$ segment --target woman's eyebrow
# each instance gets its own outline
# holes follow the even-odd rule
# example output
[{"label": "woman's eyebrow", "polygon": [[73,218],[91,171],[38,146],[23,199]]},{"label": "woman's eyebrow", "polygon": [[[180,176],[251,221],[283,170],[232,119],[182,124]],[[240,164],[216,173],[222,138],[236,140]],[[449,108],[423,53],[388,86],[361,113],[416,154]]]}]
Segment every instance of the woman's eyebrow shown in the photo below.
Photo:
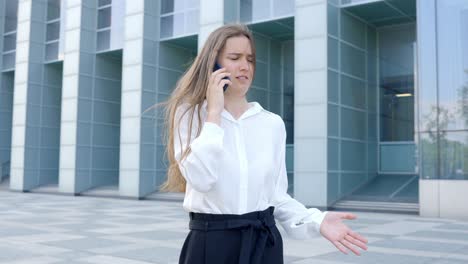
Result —
[{"label": "woman's eyebrow", "polygon": [[[245,54],[243,53],[236,53],[232,52],[234,53],[229,53],[226,55],[236,55],[237,56]],[[254,56],[252,54],[247,54],[246,56],[250,57]]]}]

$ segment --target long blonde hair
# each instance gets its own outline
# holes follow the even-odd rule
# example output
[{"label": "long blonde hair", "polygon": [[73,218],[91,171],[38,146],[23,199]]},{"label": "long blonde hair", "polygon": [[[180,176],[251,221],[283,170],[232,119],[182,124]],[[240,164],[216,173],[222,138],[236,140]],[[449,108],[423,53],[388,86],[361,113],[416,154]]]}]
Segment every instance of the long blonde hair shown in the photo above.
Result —
[{"label": "long blonde hair", "polygon": [[[220,51],[223,49],[228,38],[240,36],[244,36],[249,39],[251,47],[254,65],[253,69],[255,69],[255,49],[253,36],[249,29],[244,25],[238,24],[233,24],[220,27],[211,33],[207,39],[201,51],[196,57],[193,63],[178,81],[174,90],[168,100],[163,103],[165,106],[165,116],[166,134],[164,135],[166,146],[166,152],[169,162],[167,173],[167,179],[160,187],[160,191],[181,192],[185,192],[186,185],[186,181],[182,175],[175,157],[174,142],[174,130],[178,127],[184,115],[188,113],[190,117],[193,117],[197,105],[201,106],[206,97],[207,89],[210,77],[213,71],[213,67]],[[198,129],[195,136],[198,137],[202,128],[201,111],[201,107],[198,107],[197,113],[198,117]],[[176,121],[176,109],[183,103],[189,105]],[[189,118],[189,125],[186,146],[189,146],[192,134],[192,123],[193,119]],[[181,161],[185,159],[190,153],[190,148],[187,147],[181,155]],[[177,132],[180,141],[180,131]]]}]

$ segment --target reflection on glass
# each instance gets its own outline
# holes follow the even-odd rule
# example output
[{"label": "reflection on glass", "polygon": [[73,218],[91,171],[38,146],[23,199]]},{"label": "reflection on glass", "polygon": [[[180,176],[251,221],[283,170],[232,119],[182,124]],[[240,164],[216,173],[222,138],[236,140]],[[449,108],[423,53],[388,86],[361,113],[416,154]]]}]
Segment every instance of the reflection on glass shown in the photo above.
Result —
[{"label": "reflection on glass", "polygon": [[440,137],[440,171],[441,179],[468,180],[468,131],[462,131],[460,132],[441,132]]},{"label": "reflection on glass", "polygon": [[287,136],[286,143],[289,144],[294,144],[294,41],[287,41],[283,43],[282,54],[282,60],[284,64],[283,67],[283,118],[284,122],[285,120]]},{"label": "reflection on glass", "polygon": [[380,141],[414,141],[414,135],[414,49],[413,49],[416,38],[416,24],[408,24],[379,29],[379,56],[380,88]]},{"label": "reflection on glass", "polygon": [[200,0],[161,0],[161,11],[160,36],[162,38],[180,37],[186,35],[190,35],[198,33],[199,25],[199,10]]},{"label": "reflection on glass", "polygon": [[201,0],[185,0],[187,1],[186,3],[186,7],[189,8],[199,8],[199,1]]},{"label": "reflection on glass", "polygon": [[[188,7],[189,8],[198,7],[199,3],[199,0],[161,0],[161,14],[165,14],[182,11],[186,8]],[[187,2],[187,3],[184,2],[188,1]]]},{"label": "reflection on glass", "polygon": [[252,22],[275,18],[290,16],[294,16],[295,6],[295,2],[292,0],[240,0],[240,18],[241,22]]},{"label": "reflection on glass", "polygon": [[467,109],[468,99],[468,72],[464,70],[463,53],[468,47],[462,43],[467,41],[462,38],[466,38],[468,29],[468,19],[464,18],[468,11],[461,12],[468,9],[468,2],[465,0],[454,0],[452,1],[437,1],[437,49],[439,89],[439,107],[448,111],[448,118],[447,129],[452,130],[468,129],[468,113]]},{"label": "reflection on glass", "polygon": [[97,33],[97,49],[98,51],[110,49],[110,30],[104,30],[106,31],[101,31]]},{"label": "reflection on glass", "polygon": [[107,5],[110,5],[112,2],[112,0],[99,0],[98,5],[99,7]]},{"label": "reflection on glass", "polygon": [[269,0],[241,0],[240,4],[241,12],[241,21],[245,22],[249,22],[254,21],[263,20],[267,19],[271,17],[270,13],[270,9],[271,1]]},{"label": "reflection on glass", "polygon": [[240,20],[243,22],[247,22],[252,21],[252,0],[241,0],[240,3]]},{"label": "reflection on glass", "polygon": [[15,67],[15,52],[10,52],[12,53],[7,53],[3,55],[3,70],[12,69]]},{"label": "reflection on glass", "polygon": [[275,17],[292,16],[294,15],[295,3],[294,1],[288,0],[274,0],[273,3],[273,16]]},{"label": "reflection on glass", "polygon": [[98,29],[106,28],[111,26],[111,7],[107,7],[107,8],[100,9],[98,12]]},{"label": "reflection on glass", "polygon": [[56,21],[58,22],[55,22],[47,24],[47,28],[46,41],[49,41],[59,39],[60,31],[60,21]]},{"label": "reflection on glass", "polygon": [[60,4],[61,0],[48,0],[47,5],[47,20],[52,20],[60,18]]},{"label": "reflection on glass", "polygon": [[161,38],[167,38],[172,36],[173,24],[173,16],[164,16],[166,17],[161,17]]},{"label": "reflection on glass", "polygon": [[16,49],[16,33],[11,33],[7,35],[4,35],[3,51],[11,51]]},{"label": "reflection on glass", "polygon": [[58,58],[58,48],[59,44],[58,42],[54,42],[52,43],[48,43],[46,46],[46,61],[57,60]]},{"label": "reflection on glass", "polygon": [[17,20],[18,4],[18,0],[9,0],[4,4],[6,4],[5,9],[5,18],[4,33],[15,31],[17,27]]},{"label": "reflection on glass", "polygon": [[381,92],[380,116],[381,130],[381,141],[413,141],[414,125],[414,99],[413,95],[414,91],[413,86],[414,88],[413,76],[399,76],[392,78],[391,77],[383,78],[380,86]]},{"label": "reflection on glass", "polygon": [[184,30],[184,14],[178,13],[180,14],[169,15],[171,16],[166,16],[161,18],[161,37],[164,38],[183,35],[185,33]]},{"label": "reflection on glass", "polygon": [[420,141],[418,146],[420,158],[421,176],[424,179],[434,179],[438,178],[438,151],[437,142],[438,138],[436,132],[429,132],[427,133],[420,133]]},{"label": "reflection on glass", "polygon": [[198,10],[194,10],[186,13],[186,21],[185,34],[193,34],[197,33],[199,26],[199,14]]}]

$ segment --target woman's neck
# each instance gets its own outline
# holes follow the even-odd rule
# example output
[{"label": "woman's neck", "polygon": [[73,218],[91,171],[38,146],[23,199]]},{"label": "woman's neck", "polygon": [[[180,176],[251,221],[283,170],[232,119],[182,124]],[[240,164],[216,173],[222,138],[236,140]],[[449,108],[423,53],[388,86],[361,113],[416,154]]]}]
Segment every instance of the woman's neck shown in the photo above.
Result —
[{"label": "woman's neck", "polygon": [[249,109],[249,105],[247,100],[245,96],[236,98],[228,97],[226,96],[224,99],[224,108],[237,120],[243,113]]}]

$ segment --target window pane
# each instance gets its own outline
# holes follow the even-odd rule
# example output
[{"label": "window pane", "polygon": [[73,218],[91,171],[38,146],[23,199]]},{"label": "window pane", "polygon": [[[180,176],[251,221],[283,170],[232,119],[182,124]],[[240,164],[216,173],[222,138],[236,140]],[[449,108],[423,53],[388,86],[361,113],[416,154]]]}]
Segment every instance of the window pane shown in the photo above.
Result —
[{"label": "window pane", "polygon": [[99,7],[102,6],[111,4],[113,2],[110,0],[99,0],[98,5]]},{"label": "window pane", "polygon": [[253,21],[262,20],[270,17],[270,1],[268,0],[241,0],[240,5],[241,22],[249,22]]},{"label": "window pane", "polygon": [[163,14],[170,13],[174,11],[174,1],[172,0],[161,0],[161,14]]},{"label": "window pane", "polygon": [[174,17],[174,21],[173,30],[174,36],[176,36],[184,34],[184,14],[175,14]]},{"label": "window pane", "polygon": [[252,21],[252,0],[241,0],[240,5],[240,20],[243,22],[248,22]]},{"label": "window pane", "polygon": [[58,19],[60,16],[60,0],[48,0],[47,19],[48,20]]},{"label": "window pane", "polygon": [[468,31],[468,21],[467,0],[454,0],[452,1],[437,1],[437,47],[439,90],[439,125],[441,130],[447,129],[454,130],[468,129],[468,70],[464,70],[463,54],[467,53],[468,35],[465,31]]},{"label": "window pane", "polygon": [[166,17],[162,17],[161,20],[161,33],[160,37],[163,38],[167,38],[173,36],[173,16],[168,16]]},{"label": "window pane", "polygon": [[18,0],[8,0],[10,1],[6,1],[6,7],[5,20],[4,33],[16,30],[17,26],[17,20],[18,4]]},{"label": "window pane", "polygon": [[468,180],[468,131],[463,131],[459,132],[441,132],[440,137],[440,157],[441,161],[440,163],[441,179],[449,179]]},{"label": "window pane", "polygon": [[13,69],[15,66],[15,52],[11,53],[5,54],[3,56],[3,68],[4,70],[9,69]]},{"label": "window pane", "polygon": [[187,13],[186,14],[186,27],[185,32],[186,34],[197,33],[199,28],[199,11],[197,10],[193,11],[191,11]]},{"label": "window pane", "polygon": [[60,22],[58,21],[53,23],[47,24],[47,32],[46,41],[56,40],[59,39],[60,29]]},{"label": "window pane", "polygon": [[16,48],[16,33],[11,34],[7,35],[4,36],[3,51],[8,51],[15,50]]},{"label": "window pane", "polygon": [[273,9],[274,15],[275,17],[292,16],[294,15],[295,2],[292,0],[274,0],[273,3]]},{"label": "window pane", "polygon": [[161,18],[161,38],[166,38],[180,35],[184,34],[184,14],[177,14],[173,15],[164,17]]},{"label": "window pane", "polygon": [[57,60],[58,58],[58,42],[53,42],[55,43],[50,43],[46,45],[46,61]]},{"label": "window pane", "polygon": [[406,24],[379,29],[379,36],[380,84],[380,121],[381,141],[414,141],[414,51],[414,43],[416,40],[416,24]]},{"label": "window pane", "polygon": [[[186,8],[184,2],[188,0],[162,0],[161,3],[161,14],[165,14],[175,12],[181,11],[185,9]],[[193,5],[193,3],[188,3],[188,5]]]},{"label": "window pane", "polygon": [[418,146],[420,158],[420,163],[421,161],[420,167],[421,171],[420,174],[423,179],[437,179],[439,174],[438,171],[438,149],[437,144],[438,138],[436,132],[429,132],[425,133],[420,133],[420,141]]},{"label": "window pane", "polygon": [[106,7],[108,8],[100,9],[98,12],[98,29],[110,27],[111,25],[111,7]]},{"label": "window pane", "polygon": [[437,72],[436,45],[435,41],[436,35],[436,31],[434,27],[436,19],[435,14],[435,7],[430,4],[417,6],[420,8],[418,18],[418,76],[419,74],[418,92],[419,131],[436,131],[437,129],[437,78]]},{"label": "window pane", "polygon": [[254,0],[256,1],[252,1],[252,21],[262,20],[270,17],[270,0]]},{"label": "window pane", "polygon": [[200,0],[185,0],[187,1],[186,5],[187,3],[187,8],[199,8],[200,4]]},{"label": "window pane", "polygon": [[97,49],[98,51],[107,50],[110,48],[110,30],[105,30],[107,31],[102,31],[98,32],[97,37]]}]

